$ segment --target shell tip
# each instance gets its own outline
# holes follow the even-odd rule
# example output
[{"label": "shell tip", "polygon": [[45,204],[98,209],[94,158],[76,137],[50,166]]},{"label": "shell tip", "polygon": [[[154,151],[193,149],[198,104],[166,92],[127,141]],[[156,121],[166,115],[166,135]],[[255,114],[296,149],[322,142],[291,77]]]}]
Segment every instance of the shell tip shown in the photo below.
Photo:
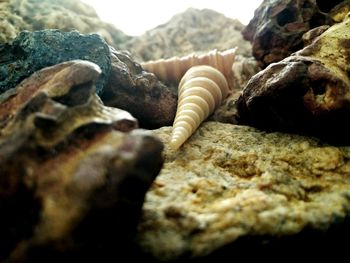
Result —
[{"label": "shell tip", "polygon": [[180,138],[172,138],[169,144],[170,147],[174,150],[178,150],[181,146],[183,143],[184,142],[180,142],[182,141],[178,139]]}]

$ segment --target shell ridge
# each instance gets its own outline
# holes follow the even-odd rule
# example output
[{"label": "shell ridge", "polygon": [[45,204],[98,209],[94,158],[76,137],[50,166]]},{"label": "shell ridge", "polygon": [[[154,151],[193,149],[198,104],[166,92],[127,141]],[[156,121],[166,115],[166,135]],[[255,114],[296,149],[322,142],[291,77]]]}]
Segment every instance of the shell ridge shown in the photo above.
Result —
[{"label": "shell ridge", "polygon": [[[181,80],[178,90],[179,95],[177,112],[174,120],[172,133],[170,143],[169,142],[170,147],[176,150],[194,133],[199,126],[222,102],[226,97],[229,91],[227,80],[223,74],[217,69],[213,67],[204,65],[194,66],[187,71]],[[221,96],[219,96],[219,101],[217,96],[218,89]],[[207,72],[207,74],[203,74],[203,72]],[[199,74],[202,77],[198,77]]]}]

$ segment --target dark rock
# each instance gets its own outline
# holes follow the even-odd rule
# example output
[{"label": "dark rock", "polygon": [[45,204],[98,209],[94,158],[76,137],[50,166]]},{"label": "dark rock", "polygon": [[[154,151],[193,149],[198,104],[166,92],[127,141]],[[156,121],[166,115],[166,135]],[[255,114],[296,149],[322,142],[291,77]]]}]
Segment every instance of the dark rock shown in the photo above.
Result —
[{"label": "dark rock", "polygon": [[54,65],[66,61],[77,59],[81,59],[90,61],[96,63],[103,70],[96,85],[98,95],[102,91],[110,72],[111,64],[111,60],[109,52],[109,48],[105,41],[97,34],[85,35],[80,34],[76,31],[73,31],[64,33],[57,30],[44,30],[42,31],[29,32],[25,31],[18,35],[12,44],[8,44],[0,45],[0,93],[15,87],[21,81],[36,71],[45,67]]},{"label": "dark rock", "polygon": [[163,147],[160,141],[145,131],[135,129],[138,123],[131,115],[124,111],[104,106],[95,92],[94,83],[99,77],[101,71],[97,65],[87,61],[69,61],[37,72],[23,82],[17,88],[1,94],[0,115],[1,124],[0,143],[0,248],[0,261],[11,262],[40,262],[107,261],[129,252],[146,191],[161,168],[162,162],[161,152]]},{"label": "dark rock", "polygon": [[327,1],[305,0],[300,1],[292,0],[265,0],[255,12],[255,16],[243,31],[244,37],[252,43],[253,55],[259,62],[261,67],[265,67],[271,63],[279,61],[283,59],[299,49],[303,48],[303,42],[302,38],[303,34],[313,28],[323,25],[332,25],[336,19],[334,15],[334,10],[339,10],[339,6],[349,6],[349,1]]},{"label": "dark rock", "polygon": [[132,60],[130,56],[125,52],[116,51],[111,47],[112,67],[110,78],[101,95],[102,100],[106,105],[116,107],[128,111],[139,120],[141,127],[153,128],[157,128],[162,126],[171,125],[174,119],[177,105],[177,90],[173,87],[165,86],[158,80],[154,74],[144,71],[140,65]]},{"label": "dark rock", "polygon": [[349,77],[350,67],[349,37],[350,33],[350,17],[348,16],[343,22],[332,26],[307,47],[280,62],[271,64],[264,70],[255,75],[248,83],[237,103],[239,118],[239,122],[253,125],[264,129],[273,130],[277,129],[286,131],[306,133],[339,143],[350,143],[349,136],[350,129],[347,123],[350,113],[350,81]]}]

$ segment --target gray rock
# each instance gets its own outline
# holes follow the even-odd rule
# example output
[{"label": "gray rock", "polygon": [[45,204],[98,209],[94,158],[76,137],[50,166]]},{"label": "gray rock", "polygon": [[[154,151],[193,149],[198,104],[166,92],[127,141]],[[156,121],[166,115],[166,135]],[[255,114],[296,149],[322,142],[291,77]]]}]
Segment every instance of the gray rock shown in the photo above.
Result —
[{"label": "gray rock", "polygon": [[45,67],[54,65],[68,60],[81,59],[90,61],[96,63],[101,68],[102,72],[100,77],[96,84],[97,93],[101,93],[109,75],[111,67],[111,60],[109,51],[109,47],[103,39],[98,34],[82,35],[76,31],[66,32],[62,32],[58,30],[44,30],[40,31],[30,32],[25,31],[19,34],[11,44],[0,45],[0,93],[15,87],[21,81],[36,71]]}]

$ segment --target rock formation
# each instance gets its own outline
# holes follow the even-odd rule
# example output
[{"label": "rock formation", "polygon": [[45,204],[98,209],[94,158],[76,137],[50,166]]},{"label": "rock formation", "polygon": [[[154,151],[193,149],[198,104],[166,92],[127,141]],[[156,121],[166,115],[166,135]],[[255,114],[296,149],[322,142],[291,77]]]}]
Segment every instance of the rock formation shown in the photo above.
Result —
[{"label": "rock formation", "polygon": [[0,92],[3,92],[16,86],[20,81],[29,76],[34,72],[47,66],[51,66],[61,62],[76,59],[84,59],[98,64],[102,71],[96,87],[97,94],[99,94],[106,105],[116,107],[131,112],[139,120],[142,127],[150,127],[157,128],[162,126],[171,124],[175,115],[177,98],[176,91],[173,87],[168,87],[159,82],[154,75],[143,71],[142,67],[136,62],[132,58],[128,53],[115,50],[111,47],[97,34],[83,35],[76,31],[64,32],[57,30],[42,30],[32,32],[24,31],[10,44],[0,45]]},{"label": "rock formation", "polygon": [[[263,21],[269,17],[280,26],[268,38],[272,44],[270,57],[264,50],[256,51],[263,66],[277,58],[282,59],[288,52],[304,45],[311,45],[249,79],[260,69],[250,56],[250,44],[241,38],[242,24],[209,10],[189,10],[169,22],[133,40],[124,39],[117,47],[128,49],[130,53],[109,47],[99,36],[92,55],[66,56],[71,49],[81,49],[75,45],[92,37],[76,33],[50,30],[42,31],[42,27],[57,27],[66,30],[70,24],[79,25],[78,31],[105,29],[101,24],[90,24],[96,14],[78,1],[0,1],[1,28],[0,42],[13,40],[19,31],[41,29],[21,34],[41,44],[35,51],[29,67],[24,57],[31,57],[14,43],[0,44],[0,81],[4,92],[0,94],[0,262],[120,262],[122,257],[141,262],[218,262],[230,260],[282,261],[286,257],[297,261],[301,258],[315,260],[331,255],[335,260],[348,254],[348,244],[342,240],[350,230],[350,147],[344,143],[349,131],[345,125],[349,115],[349,17],[341,23],[349,9],[348,1],[265,1],[248,27],[251,36],[269,32]],[[160,127],[170,125],[176,112],[176,86],[166,86],[155,75],[143,70],[133,57],[135,55],[139,61],[188,55],[194,52],[201,54],[216,48],[220,51],[238,46],[240,52],[233,65],[234,91],[210,118],[216,121],[204,121],[189,139],[175,152],[169,146],[172,127]],[[55,49],[56,42],[43,37],[49,31],[64,37],[69,35],[80,35],[71,45]],[[342,147],[321,139],[288,132],[319,132],[341,139]],[[303,34],[301,32],[325,20],[328,24]],[[139,127],[157,128],[154,131],[138,130]],[[44,57],[52,62],[40,64]],[[294,45],[284,42],[286,36]],[[248,124],[258,128],[232,124]]]},{"label": "rock formation", "polygon": [[98,64],[102,71],[101,76],[97,83],[97,93],[101,93],[104,86],[109,76],[111,68],[111,60],[109,51],[109,47],[105,41],[97,34],[83,35],[77,31],[63,32],[59,30],[41,30],[32,32],[26,31],[19,34],[11,44],[0,45],[0,71],[1,75],[0,82],[0,92],[3,92],[16,86],[20,81],[29,76],[36,71],[45,67],[54,65],[66,61],[77,59],[84,59]]},{"label": "rock formation", "polygon": [[[145,131],[137,130],[137,122],[128,112],[104,106],[95,93],[94,84],[102,72],[96,64],[85,61],[69,61],[37,72],[14,89],[2,94],[0,108],[1,131],[0,136],[0,212],[0,261],[13,262],[71,262],[75,259],[84,260],[100,260],[104,261],[114,259],[130,249],[146,191],[161,168],[162,162],[161,152],[163,147],[159,140]],[[120,250],[118,255],[114,254],[115,249]]]},{"label": "rock formation", "polygon": [[160,82],[154,74],[146,72],[142,68],[127,52],[123,52],[111,49],[111,53],[112,67],[109,81],[100,97],[106,105],[123,109],[133,114],[139,120],[141,127],[153,128],[157,128],[162,126],[171,125],[175,115],[177,102],[177,91],[174,86],[166,86]]},{"label": "rock formation", "polygon": [[[174,151],[169,147],[171,128],[166,127],[153,131],[165,144],[165,162],[163,168],[147,194],[143,210],[143,216],[138,227],[138,241],[145,252],[162,261],[191,262],[213,262],[230,258],[278,261],[287,254],[289,258],[296,260],[301,257],[315,260],[327,255],[337,259],[347,254],[347,245],[340,237],[346,238],[349,227],[350,203],[350,154],[349,147],[335,147],[312,138],[283,133],[267,133],[250,127],[214,122],[205,122],[198,130],[183,146],[180,150]],[[326,234],[332,231],[332,225],[340,227],[335,236]],[[213,252],[215,256],[206,261],[204,257]],[[348,228],[340,224],[348,220]],[[227,245],[227,251],[222,252]]]},{"label": "rock formation", "polygon": [[300,132],[318,136],[337,143],[350,143],[348,134],[350,130],[346,124],[350,113],[350,85],[349,72],[350,54],[349,50],[350,42],[350,19],[348,15],[343,22],[334,25],[318,37],[308,46],[302,50],[279,62],[272,64],[251,79],[244,90],[237,103],[241,123],[245,123],[269,130],[282,130],[292,132]]},{"label": "rock formation", "polygon": [[260,66],[264,68],[271,63],[279,61],[290,55],[290,54],[304,47],[302,37],[304,33],[318,26],[329,25],[342,20],[338,14],[346,14],[350,9],[348,0],[325,1],[307,0],[298,1],[294,0],[265,0],[256,10],[254,17],[243,31],[244,37],[252,43],[253,54]]}]

